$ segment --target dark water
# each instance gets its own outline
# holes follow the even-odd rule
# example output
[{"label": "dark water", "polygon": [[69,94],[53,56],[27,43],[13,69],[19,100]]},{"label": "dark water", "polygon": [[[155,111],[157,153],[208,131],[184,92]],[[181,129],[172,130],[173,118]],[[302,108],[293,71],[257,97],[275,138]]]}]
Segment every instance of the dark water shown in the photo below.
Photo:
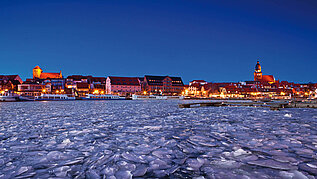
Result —
[{"label": "dark water", "polygon": [[85,101],[0,103],[0,178],[55,178],[164,178],[301,178],[315,178],[317,174],[317,109],[287,109],[279,111],[271,111],[265,108],[237,107],[214,107],[183,109],[178,108],[177,104],[183,101]]}]

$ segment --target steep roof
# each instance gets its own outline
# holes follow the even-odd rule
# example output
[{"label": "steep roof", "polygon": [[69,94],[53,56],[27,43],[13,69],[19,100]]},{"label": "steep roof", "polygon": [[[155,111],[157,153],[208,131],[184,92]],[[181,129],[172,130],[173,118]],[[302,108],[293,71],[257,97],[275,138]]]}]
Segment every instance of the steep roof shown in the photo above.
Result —
[{"label": "steep roof", "polygon": [[38,66],[37,66],[32,69],[39,69],[43,70]]},{"label": "steep roof", "polygon": [[111,85],[123,85],[138,86],[140,85],[139,81],[137,77],[119,77],[109,76],[108,78],[110,79],[111,83]]},{"label": "steep roof", "polygon": [[94,82],[98,82],[105,83],[106,79],[105,77],[91,77],[91,81]]},{"label": "steep roof", "polygon": [[184,85],[182,80],[181,77],[170,77],[172,80],[172,84],[175,85]]},{"label": "steep roof", "polygon": [[70,75],[72,76],[68,76],[67,79],[72,79],[76,81],[81,81],[81,79],[88,79],[92,77],[93,76],[89,76],[77,75]]},{"label": "steep roof", "polygon": [[155,76],[149,75],[145,75],[145,78],[148,80],[162,80],[160,81],[164,80],[167,76]]},{"label": "steep roof", "polygon": [[165,76],[159,76],[145,75],[145,77],[147,81],[148,85],[153,85],[162,86],[163,84],[163,80],[168,77],[171,78],[172,82],[172,85],[176,85],[177,87],[177,85],[182,86],[184,85],[182,80],[181,77],[177,77]]},{"label": "steep roof", "polygon": [[11,81],[14,85],[18,84],[22,84],[23,82],[23,80],[18,76],[20,75],[0,75],[0,79],[5,80]]}]

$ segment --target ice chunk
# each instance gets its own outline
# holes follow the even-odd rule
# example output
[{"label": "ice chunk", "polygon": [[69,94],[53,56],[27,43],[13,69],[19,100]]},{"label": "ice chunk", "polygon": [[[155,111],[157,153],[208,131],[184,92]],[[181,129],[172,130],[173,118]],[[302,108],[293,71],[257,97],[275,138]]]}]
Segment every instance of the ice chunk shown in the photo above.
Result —
[{"label": "ice chunk", "polygon": [[189,158],[189,160],[188,158],[186,162],[188,166],[189,167],[191,167],[187,169],[192,170],[198,171],[200,167],[204,164],[204,160],[198,158],[196,159]]},{"label": "ice chunk", "polygon": [[67,156],[61,152],[57,151],[52,151],[48,153],[46,157],[47,157],[48,160],[54,160],[52,161],[57,160],[67,159]]},{"label": "ice chunk", "polygon": [[133,173],[133,177],[139,177],[144,176],[148,169],[149,168],[144,165],[141,165],[137,166],[137,167],[135,171],[133,171],[132,175]]},{"label": "ice chunk", "polygon": [[68,166],[64,166],[54,169],[54,174],[58,177],[66,177],[67,176],[67,172],[71,171],[70,170],[70,167]]},{"label": "ice chunk", "polygon": [[122,155],[122,157],[126,159],[127,160],[139,163],[145,163],[145,161],[140,158],[140,157],[135,155],[135,154],[128,152],[124,152]]},{"label": "ice chunk", "polygon": [[246,162],[251,165],[255,165],[264,167],[276,169],[283,170],[296,170],[297,168],[298,167],[294,166],[284,163],[281,163],[276,161],[267,159],[268,160],[262,160],[252,161]]},{"label": "ice chunk", "polygon": [[288,117],[292,117],[292,114],[286,114],[283,116]]},{"label": "ice chunk", "polygon": [[119,171],[115,173],[115,177],[117,178],[124,179],[132,179],[132,176],[131,171]]},{"label": "ice chunk", "polygon": [[161,149],[156,150],[152,152],[153,155],[157,157],[162,159],[163,158],[172,158],[170,157],[172,156],[168,155],[172,153],[172,150],[169,150],[161,148]]},{"label": "ice chunk", "polygon": [[17,176],[18,176],[26,172],[27,172],[33,168],[30,166],[22,166],[24,167],[20,167],[17,172],[16,175]]},{"label": "ice chunk", "polygon": [[97,171],[93,169],[89,170],[86,174],[86,178],[89,179],[96,179],[101,178],[98,172],[99,171]]},{"label": "ice chunk", "polygon": [[168,163],[164,161],[159,159],[157,159],[151,162],[150,163],[150,169],[153,170],[158,170],[167,169],[171,167],[171,166],[167,164]]},{"label": "ice chunk", "polygon": [[246,151],[240,148],[240,149],[237,150],[233,152],[233,156],[236,157],[240,156],[241,155],[248,155],[252,153],[247,151]]}]

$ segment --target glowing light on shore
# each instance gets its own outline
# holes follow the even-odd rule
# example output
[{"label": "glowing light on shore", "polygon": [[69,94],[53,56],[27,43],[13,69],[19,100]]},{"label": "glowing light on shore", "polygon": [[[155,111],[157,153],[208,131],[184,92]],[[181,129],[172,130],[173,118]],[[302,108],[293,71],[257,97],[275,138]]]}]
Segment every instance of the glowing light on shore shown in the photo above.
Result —
[{"label": "glowing light on shore", "polygon": [[99,94],[99,90],[95,90],[94,89],[93,94]]}]

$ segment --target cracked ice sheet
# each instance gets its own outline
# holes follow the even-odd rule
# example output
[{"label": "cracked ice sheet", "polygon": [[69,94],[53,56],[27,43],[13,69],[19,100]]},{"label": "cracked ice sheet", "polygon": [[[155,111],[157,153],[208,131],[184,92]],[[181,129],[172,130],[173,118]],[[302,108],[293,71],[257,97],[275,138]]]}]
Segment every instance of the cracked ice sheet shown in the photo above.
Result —
[{"label": "cracked ice sheet", "polygon": [[8,103],[0,103],[0,178],[48,178],[52,177],[75,178],[96,178],[101,177],[112,178],[151,177],[204,178],[253,178],[292,177],[311,178],[317,175],[317,129],[317,109],[287,109],[279,111],[271,111],[264,108],[238,107],[212,107],[181,109],[176,104],[189,101],[166,100],[162,101],[75,101]]}]

